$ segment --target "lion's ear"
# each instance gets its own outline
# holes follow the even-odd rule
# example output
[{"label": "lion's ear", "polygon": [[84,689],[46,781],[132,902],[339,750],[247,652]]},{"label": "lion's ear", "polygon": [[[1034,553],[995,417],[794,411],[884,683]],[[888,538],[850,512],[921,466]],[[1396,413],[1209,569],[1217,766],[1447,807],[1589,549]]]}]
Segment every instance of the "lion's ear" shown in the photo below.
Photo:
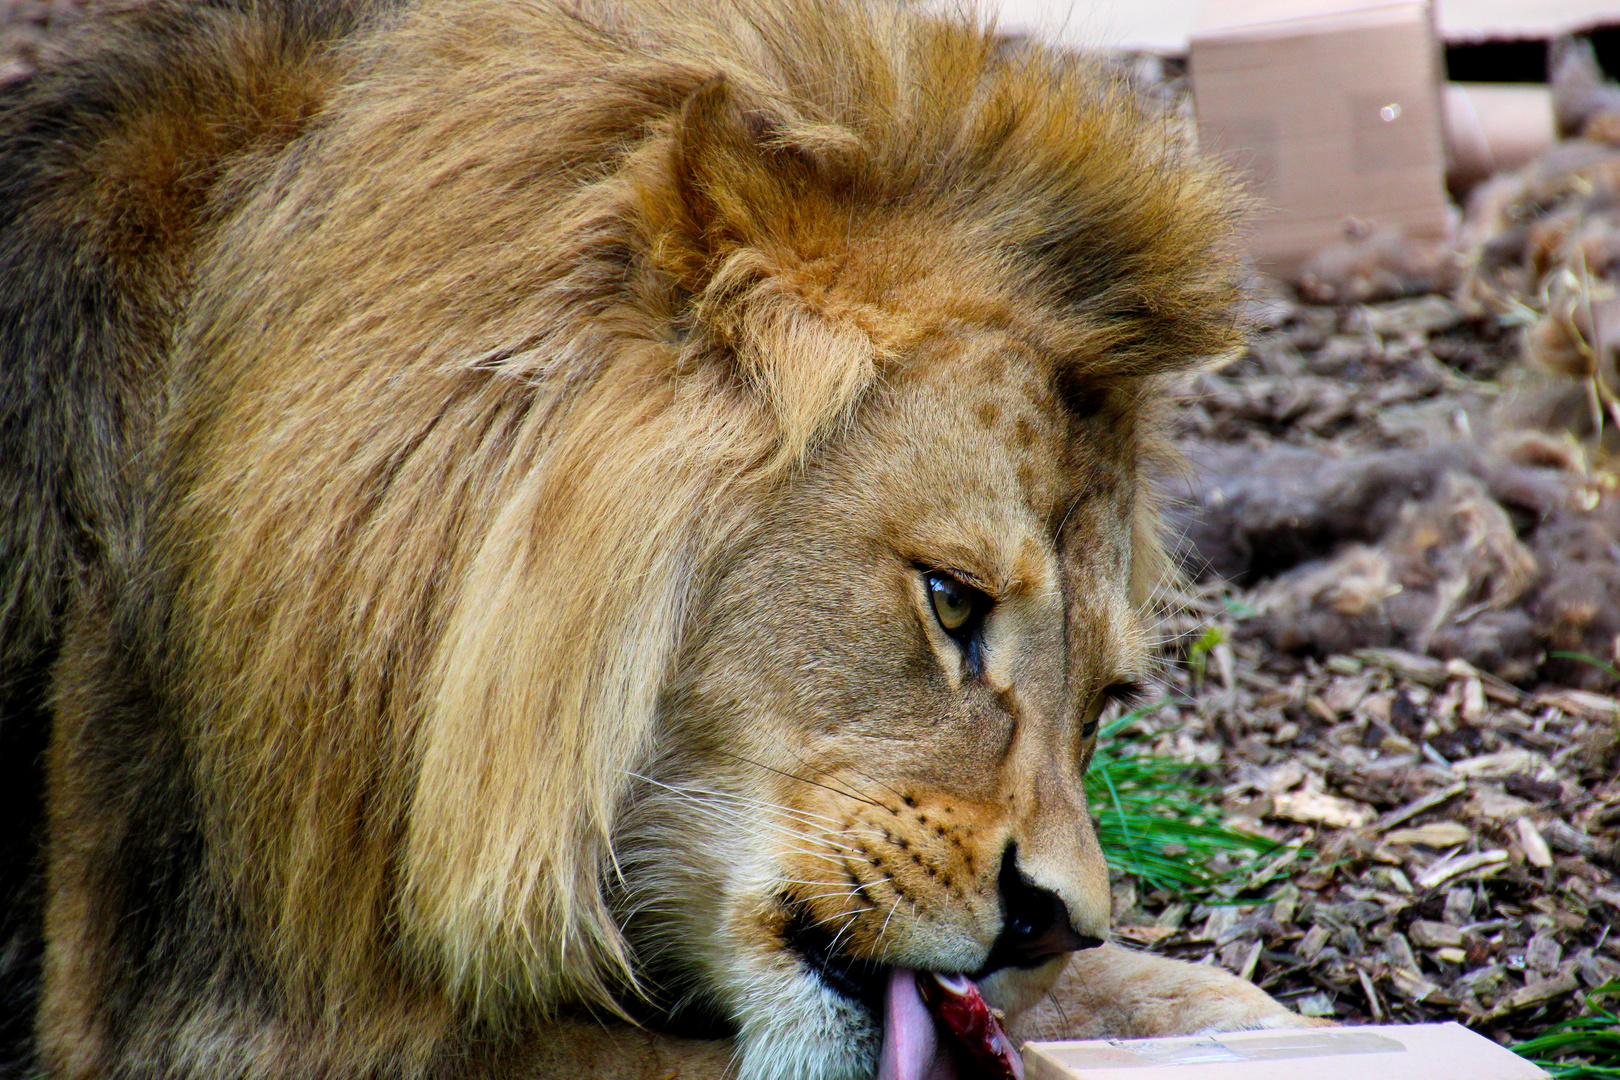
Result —
[{"label": "lion's ear", "polygon": [[850,183],[866,149],[859,136],[845,126],[791,115],[784,104],[751,101],[724,76],[715,76],[688,95],[675,120],[668,149],[666,205],[648,207],[658,242],[657,262],[693,292],[704,288],[730,255],[742,248],[772,248],[785,255],[805,239],[823,244],[829,234],[818,226],[822,215],[844,209]]},{"label": "lion's ear", "polygon": [[[724,77],[715,77],[700,87],[684,102],[673,129],[668,158],[667,187],[642,207],[649,220],[654,265],[690,295],[702,292],[725,254],[745,243],[751,231],[750,195],[758,197],[768,185],[761,150],[748,136],[746,116],[736,103]],[[763,125],[756,115],[754,127]]]},{"label": "lion's ear", "polygon": [[784,106],[749,101],[722,76],[705,82],[686,99],[675,119],[660,181],[642,188],[640,214],[651,268],[672,287],[674,315],[694,333],[694,348],[731,365],[759,392],[782,435],[780,449],[790,458],[803,453],[824,426],[845,409],[876,374],[880,349],[858,323],[859,300],[840,294],[836,281],[847,253],[840,247],[855,208],[853,177],[867,148],[850,128],[790,114]]}]

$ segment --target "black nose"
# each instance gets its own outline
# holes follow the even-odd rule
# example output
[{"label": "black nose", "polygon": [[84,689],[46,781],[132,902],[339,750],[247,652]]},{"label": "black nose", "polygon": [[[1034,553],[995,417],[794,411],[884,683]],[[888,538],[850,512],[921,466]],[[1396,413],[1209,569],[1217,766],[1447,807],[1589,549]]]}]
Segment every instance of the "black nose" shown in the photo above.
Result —
[{"label": "black nose", "polygon": [[1101,939],[1080,935],[1073,929],[1066,906],[1057,894],[1032,882],[1017,866],[1016,843],[1007,845],[998,879],[1004,914],[1003,928],[979,976],[1004,967],[1033,967],[1058,954],[1102,945]]}]

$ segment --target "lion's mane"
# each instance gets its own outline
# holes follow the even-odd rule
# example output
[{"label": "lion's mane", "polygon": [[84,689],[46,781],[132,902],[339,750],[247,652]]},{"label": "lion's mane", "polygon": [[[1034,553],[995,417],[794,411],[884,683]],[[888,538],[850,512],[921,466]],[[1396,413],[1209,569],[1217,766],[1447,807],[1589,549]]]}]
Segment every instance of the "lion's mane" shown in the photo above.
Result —
[{"label": "lion's mane", "polygon": [[[180,905],[216,953],[276,990],[276,1009],[333,1030],[409,999],[418,1014],[501,1023],[564,1002],[618,1009],[634,975],[608,898],[617,868],[613,841],[637,767],[656,749],[661,687],[700,627],[688,615],[762,505],[926,335],[956,324],[997,325],[1063,357],[1063,388],[1146,387],[1158,373],[1234,346],[1230,189],[1184,151],[1176,132],[1111,71],[1038,46],[1000,41],[989,27],[892,8],[795,2],[593,5],[453,0],[364,16],[365,32],[299,49],[288,82],[316,86],[318,102],[251,99],[292,118],[265,137],[215,154],[180,244],[143,233],[132,263],[180,262],[142,341],[173,341],[119,391],[154,415],[116,480],[140,507],[89,556],[68,542],[55,557],[90,579],[63,639],[53,760],[52,916],[63,957],[52,978],[128,978],[128,935],[74,904],[129,869],[128,824],[142,814],[195,840],[153,896]],[[152,118],[124,109],[75,165],[104,199],[89,214],[117,215],[107,160],[167,152]],[[1144,515],[1137,596],[1156,572]],[[242,51],[218,33],[185,46],[195,55]],[[161,776],[116,764],[145,752]],[[265,20],[263,7],[244,5],[230,19]]]}]

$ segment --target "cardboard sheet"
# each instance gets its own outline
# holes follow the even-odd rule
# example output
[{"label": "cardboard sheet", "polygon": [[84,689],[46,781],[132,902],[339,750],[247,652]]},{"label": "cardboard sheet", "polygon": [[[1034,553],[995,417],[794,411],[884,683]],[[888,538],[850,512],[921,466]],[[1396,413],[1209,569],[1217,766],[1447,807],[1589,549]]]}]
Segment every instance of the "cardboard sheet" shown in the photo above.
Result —
[{"label": "cardboard sheet", "polygon": [[1472,83],[1448,83],[1444,89],[1444,120],[1448,165],[1447,180],[1454,189],[1463,190],[1499,170],[1518,168],[1552,145],[1556,136],[1551,90],[1545,85]]},{"label": "cardboard sheet", "polygon": [[1243,1032],[1177,1039],[1122,1040],[1028,1043],[1022,1051],[1029,1080],[1299,1080],[1303,1076],[1315,1080],[1536,1080],[1548,1074],[1489,1040],[1454,1023]]},{"label": "cardboard sheet", "polygon": [[1472,43],[1491,40],[1546,39],[1603,25],[1620,24],[1620,0],[1438,0],[1437,20],[1440,34],[1448,44]]},{"label": "cardboard sheet", "polygon": [[[1009,33],[1037,35],[1075,48],[1128,50],[1178,56],[1185,55],[1206,0],[987,0],[984,9],[998,13],[999,21]],[[1543,39],[1600,25],[1620,25],[1620,0],[1439,0],[1436,16],[1439,37],[1447,43],[1474,43],[1490,40]],[[1312,0],[1282,0],[1298,10],[1310,7]]]},{"label": "cardboard sheet", "polygon": [[1242,171],[1262,208],[1251,223],[1250,248],[1261,266],[1286,276],[1314,251],[1343,238],[1347,222],[1399,227],[1416,238],[1443,238],[1450,228],[1451,211],[1444,187],[1445,157],[1441,118],[1440,55],[1427,5],[1415,0],[1210,0],[1191,45],[1190,66],[1200,142]]},{"label": "cardboard sheet", "polygon": [[996,13],[1002,27],[1006,32],[1029,35],[1081,49],[1145,52],[1167,55],[1184,55],[1203,0],[1077,0],[1071,3],[1060,0],[998,0],[985,6]]}]

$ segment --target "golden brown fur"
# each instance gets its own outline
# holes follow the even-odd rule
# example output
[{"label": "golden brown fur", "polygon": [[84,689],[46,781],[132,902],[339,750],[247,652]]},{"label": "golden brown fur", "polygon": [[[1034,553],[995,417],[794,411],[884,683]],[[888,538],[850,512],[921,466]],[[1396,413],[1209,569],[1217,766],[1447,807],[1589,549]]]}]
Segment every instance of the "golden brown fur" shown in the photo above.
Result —
[{"label": "golden brown fur", "polygon": [[[355,19],[376,24],[293,65],[301,129],[219,155],[176,261],[142,401],[160,417],[131,488],[146,502],[102,593],[77,602],[56,676],[41,1046],[55,1072],[277,1075],[573,1072],[563,1030],[595,1068],[709,1070],[731,1050],[670,1040],[605,1067],[579,1015],[635,1017],[655,1032],[736,1036],[736,1064],[748,1077],[870,1075],[874,1020],[815,979],[799,952],[804,935],[823,932],[853,962],[967,972],[995,965],[1018,890],[1061,900],[1068,945],[1105,934],[1108,887],[1080,785],[1095,713],[1147,663],[1146,603],[1161,571],[1147,482],[1158,377],[1236,344],[1230,190],[1108,71],[953,20],[804,2],[618,6],[452,0]],[[996,602],[972,648],[945,634],[928,601],[928,574],[945,573]],[[1143,1031],[1286,1021],[1264,995],[1234,989],[1243,1007],[1141,1010]],[[1021,1009],[1052,984],[1062,961],[1045,953],[981,979],[991,1000]],[[118,163],[155,150],[150,127],[126,113],[96,150],[97,190],[118,201]],[[1077,1009],[1104,992],[1097,975],[1065,991]],[[1135,960],[1104,949],[1102,971],[1134,971]],[[1189,1000],[1219,976],[1180,973]]]}]

